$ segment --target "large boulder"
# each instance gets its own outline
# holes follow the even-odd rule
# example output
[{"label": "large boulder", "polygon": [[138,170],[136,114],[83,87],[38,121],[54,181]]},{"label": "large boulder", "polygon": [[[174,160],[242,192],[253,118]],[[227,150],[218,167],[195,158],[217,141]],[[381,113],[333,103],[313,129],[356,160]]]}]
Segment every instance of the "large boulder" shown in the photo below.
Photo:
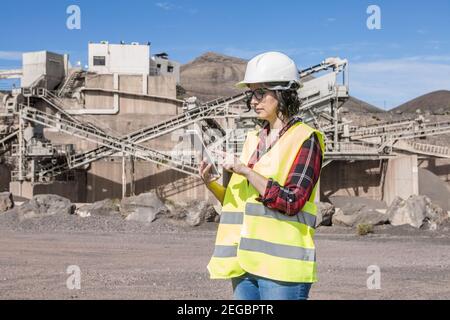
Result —
[{"label": "large boulder", "polygon": [[121,199],[120,208],[120,212],[125,218],[127,220],[143,222],[152,222],[157,219],[158,215],[168,212],[167,208],[155,192],[150,192],[148,193],[143,193],[136,196],[129,197]]},{"label": "large boulder", "polygon": [[353,206],[351,207],[347,207],[353,210],[346,211],[345,208],[336,208],[334,215],[332,217],[332,224],[350,227],[355,227],[359,224],[374,225],[380,225],[388,223],[389,217],[388,215],[379,211],[369,208],[362,206],[358,210]]},{"label": "large boulder", "polygon": [[41,217],[55,215],[73,214],[75,211],[75,205],[71,203],[69,199],[56,195],[52,194],[39,194],[41,195],[36,195],[30,200],[25,202],[20,206],[16,208],[16,211],[20,220],[24,220],[37,217]]},{"label": "large boulder", "polygon": [[186,209],[186,222],[191,226],[197,226],[205,222],[215,222],[218,215],[213,205],[212,205],[206,201],[194,201],[189,203]]},{"label": "large boulder", "polygon": [[323,202],[318,202],[317,205],[316,226],[316,227],[323,226],[331,226],[332,224],[332,216],[333,216],[335,212],[335,208],[332,204]]},{"label": "large boulder", "polygon": [[330,200],[336,208],[336,211],[332,217],[332,224],[350,227],[355,227],[359,224],[378,225],[386,224],[389,218],[387,214],[383,213],[386,207],[386,202],[362,197],[342,196],[334,196],[329,198]]},{"label": "large boulder", "polygon": [[221,211],[221,206],[213,205],[205,200],[194,200],[196,201],[183,202],[179,202],[175,203],[171,201],[166,201],[166,205],[169,209],[170,212],[167,217],[174,220],[181,221],[191,226],[198,226],[206,222],[219,222],[220,218],[219,212]]},{"label": "large boulder", "polygon": [[76,214],[81,217],[98,216],[109,216],[114,215],[120,213],[119,201],[108,199],[103,200],[89,204],[84,205],[76,210]]},{"label": "large boulder", "polygon": [[13,208],[14,206],[13,198],[11,193],[9,192],[1,192],[0,195],[0,213],[7,211]]},{"label": "large boulder", "polygon": [[432,203],[428,197],[423,195],[412,195],[406,200],[404,200],[399,197],[395,198],[389,207],[387,211],[391,225],[398,226],[407,224],[417,228],[421,228],[433,230],[437,229],[437,227],[449,219],[448,213],[438,206]]}]

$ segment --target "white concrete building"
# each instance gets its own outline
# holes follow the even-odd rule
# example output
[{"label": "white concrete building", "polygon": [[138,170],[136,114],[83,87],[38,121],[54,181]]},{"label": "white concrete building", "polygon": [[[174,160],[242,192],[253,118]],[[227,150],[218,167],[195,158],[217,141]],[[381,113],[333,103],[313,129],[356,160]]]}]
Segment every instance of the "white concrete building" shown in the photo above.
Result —
[{"label": "white concrete building", "polygon": [[120,74],[149,74],[150,66],[150,44],[141,44],[134,42],[130,44],[111,44],[106,41],[102,41],[101,43],[89,43],[88,48],[89,63],[88,66],[89,71],[92,71],[101,74],[119,73]]}]

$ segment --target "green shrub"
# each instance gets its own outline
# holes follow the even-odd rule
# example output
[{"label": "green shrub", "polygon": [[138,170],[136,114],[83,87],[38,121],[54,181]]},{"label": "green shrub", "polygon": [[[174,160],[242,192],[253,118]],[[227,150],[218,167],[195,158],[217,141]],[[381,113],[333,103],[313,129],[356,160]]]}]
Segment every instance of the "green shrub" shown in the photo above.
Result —
[{"label": "green shrub", "polygon": [[361,236],[368,235],[366,234],[373,233],[373,225],[369,224],[358,224],[357,227],[357,234]]}]

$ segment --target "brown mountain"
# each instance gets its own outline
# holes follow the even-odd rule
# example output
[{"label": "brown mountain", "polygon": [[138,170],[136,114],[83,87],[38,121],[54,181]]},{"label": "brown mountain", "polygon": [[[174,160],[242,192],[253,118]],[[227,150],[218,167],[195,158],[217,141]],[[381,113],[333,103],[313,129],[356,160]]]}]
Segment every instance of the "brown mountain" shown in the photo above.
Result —
[{"label": "brown mountain", "polygon": [[390,112],[394,112],[415,113],[419,109],[423,112],[429,112],[435,114],[439,114],[450,113],[450,91],[444,90],[439,90],[441,91],[436,91],[420,96],[405,103],[395,108],[390,110]]},{"label": "brown mountain", "polygon": [[[180,75],[181,81],[181,85],[186,91],[184,97],[195,96],[202,102],[215,99],[219,97],[228,97],[242,92],[233,85],[242,80],[244,76],[247,60],[211,52],[207,52],[194,60],[181,66]],[[353,97],[352,97],[342,106],[350,112],[365,113],[375,113],[384,112],[383,110]]]},{"label": "brown mountain", "polygon": [[181,66],[180,71],[181,85],[186,91],[186,96],[196,96],[200,101],[204,102],[215,99],[219,97],[227,97],[237,94],[241,91],[233,86],[238,82],[241,81],[245,72],[247,61],[242,59],[223,55],[212,52],[207,52],[194,60],[186,64]]},{"label": "brown mountain", "polygon": [[348,100],[341,106],[350,112],[363,113],[380,113],[385,112],[384,110],[370,104],[366,102],[356,98],[352,96],[350,96]]}]

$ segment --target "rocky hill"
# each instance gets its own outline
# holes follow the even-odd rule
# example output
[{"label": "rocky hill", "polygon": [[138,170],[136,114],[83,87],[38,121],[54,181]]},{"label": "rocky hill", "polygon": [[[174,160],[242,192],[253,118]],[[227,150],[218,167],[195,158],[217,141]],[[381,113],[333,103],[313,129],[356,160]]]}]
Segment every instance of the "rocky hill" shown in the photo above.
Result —
[{"label": "rocky hill", "polygon": [[215,99],[219,97],[227,97],[237,94],[241,91],[234,87],[237,82],[241,81],[245,72],[247,61],[242,59],[219,54],[212,52],[207,52],[194,60],[186,64],[181,66],[180,74],[181,80],[181,85],[186,91],[185,96],[196,96],[200,101],[204,102]]},{"label": "rocky hill", "polygon": [[366,102],[351,96],[349,98],[343,105],[344,110],[348,112],[365,113],[384,113],[385,111]]},{"label": "rocky hill", "polygon": [[438,115],[441,114],[450,114],[450,91],[444,90],[439,90],[420,96],[405,103],[395,108],[390,110],[390,112],[399,113],[399,112],[408,113],[416,113],[420,108],[420,112],[425,113],[429,113]]}]

